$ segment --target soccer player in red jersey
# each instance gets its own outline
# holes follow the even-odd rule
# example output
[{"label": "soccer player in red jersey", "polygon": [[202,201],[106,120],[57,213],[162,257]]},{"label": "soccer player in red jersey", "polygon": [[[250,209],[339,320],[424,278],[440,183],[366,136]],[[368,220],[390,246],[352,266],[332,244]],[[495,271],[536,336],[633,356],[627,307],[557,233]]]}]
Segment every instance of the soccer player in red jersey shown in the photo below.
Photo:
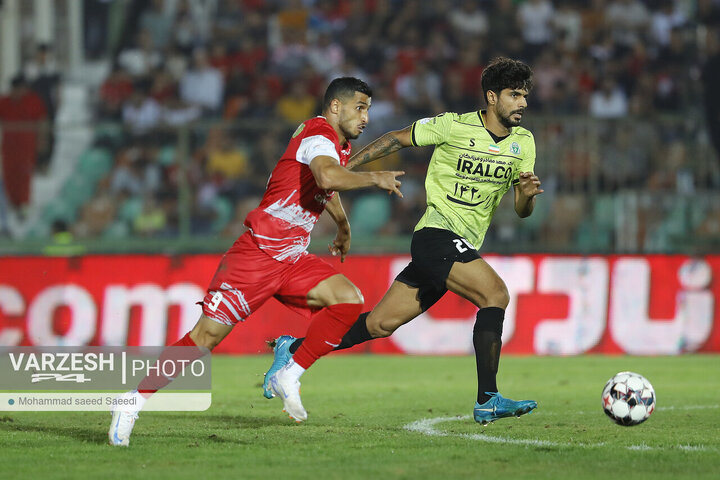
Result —
[{"label": "soccer player in red jersey", "polygon": [[[330,250],[344,260],[350,246],[350,227],[337,192],[375,186],[400,196],[398,177],[403,171],[351,172],[345,168],[351,152],[349,140],[357,138],[367,125],[372,92],[365,82],[349,76],[332,80],[324,96],[322,115],[305,121],[298,127],[272,173],[260,205],[248,214],[244,224],[249,228],[224,255],[202,302],[203,313],[195,327],[173,346],[198,347],[195,358],[173,358],[172,347],[161,355],[160,361],[175,360],[184,363],[200,357],[220,343],[238,321],[244,321],[268,299],[274,297],[292,309],[312,317],[305,340],[291,361],[269,379],[270,389],[283,399],[285,411],[298,422],[308,418],[299,395],[299,377],[320,357],[328,353],[337,345],[361,312],[364,300],[358,288],[325,261],[307,252],[312,228],[325,209],[337,225],[338,231]],[[172,381],[162,376],[149,376],[142,380],[137,390],[123,395],[134,398],[137,410],[115,410],[108,435],[112,445],[127,446],[138,411],[151,394]]]}]

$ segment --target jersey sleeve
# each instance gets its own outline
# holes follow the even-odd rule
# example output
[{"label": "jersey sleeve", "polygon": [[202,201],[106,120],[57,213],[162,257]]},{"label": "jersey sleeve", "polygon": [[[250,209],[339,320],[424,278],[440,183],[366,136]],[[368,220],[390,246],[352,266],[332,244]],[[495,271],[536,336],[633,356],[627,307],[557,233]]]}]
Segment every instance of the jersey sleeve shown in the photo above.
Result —
[{"label": "jersey sleeve", "polygon": [[414,146],[438,145],[443,143],[449,138],[453,122],[453,118],[455,114],[446,112],[433,117],[423,118],[413,123],[411,129],[411,141]]},{"label": "jersey sleeve", "polygon": [[335,159],[340,164],[340,158],[337,151],[338,149],[336,143],[333,139],[333,133],[326,128],[312,128],[301,141],[296,156],[297,161],[304,164],[309,165],[316,156],[328,156]]},{"label": "jersey sleeve", "polygon": [[528,132],[529,137],[526,142],[522,142],[522,147],[524,151],[518,164],[517,167],[513,173],[512,184],[515,185],[519,182],[519,172],[534,172],[534,168],[536,155],[536,149],[534,139],[531,133]]}]

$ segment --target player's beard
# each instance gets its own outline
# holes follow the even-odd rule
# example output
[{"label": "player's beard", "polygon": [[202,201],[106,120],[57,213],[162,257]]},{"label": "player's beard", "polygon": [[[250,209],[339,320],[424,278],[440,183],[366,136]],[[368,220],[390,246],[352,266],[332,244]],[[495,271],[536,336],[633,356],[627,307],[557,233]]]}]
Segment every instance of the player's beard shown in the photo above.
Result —
[{"label": "player's beard", "polygon": [[517,110],[506,114],[504,110],[498,112],[498,117],[501,124],[505,127],[509,129],[516,126],[520,125],[522,118],[516,121],[511,118],[511,116],[517,113],[523,113],[523,110]]}]

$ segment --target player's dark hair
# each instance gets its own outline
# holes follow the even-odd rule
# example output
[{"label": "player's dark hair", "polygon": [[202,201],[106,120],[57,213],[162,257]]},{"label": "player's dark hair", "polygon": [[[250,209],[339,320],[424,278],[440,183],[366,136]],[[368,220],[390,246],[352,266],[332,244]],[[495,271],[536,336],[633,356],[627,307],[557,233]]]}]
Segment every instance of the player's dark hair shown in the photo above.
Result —
[{"label": "player's dark hair", "polygon": [[491,61],[489,65],[483,70],[481,77],[481,83],[483,91],[483,97],[487,102],[487,92],[492,91],[499,95],[502,90],[507,88],[514,89],[522,89],[530,91],[533,85],[532,78],[533,73],[530,67],[522,61],[512,59],[505,57],[497,57]]},{"label": "player's dark hair", "polygon": [[355,92],[360,92],[370,97],[372,96],[372,92],[369,86],[362,80],[352,77],[342,77],[333,79],[327,88],[323,100],[322,108],[324,112],[329,107],[333,99],[338,99],[342,101],[354,96]]}]

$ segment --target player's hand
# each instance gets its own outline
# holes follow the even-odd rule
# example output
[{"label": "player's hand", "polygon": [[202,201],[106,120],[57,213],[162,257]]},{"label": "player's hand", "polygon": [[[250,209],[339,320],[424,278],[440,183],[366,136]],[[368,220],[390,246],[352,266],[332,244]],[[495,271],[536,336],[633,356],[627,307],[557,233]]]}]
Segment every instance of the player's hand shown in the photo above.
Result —
[{"label": "player's hand", "polygon": [[382,189],[386,190],[390,194],[394,193],[402,198],[403,196],[399,189],[401,183],[396,177],[406,174],[404,171],[378,171],[380,172],[375,172],[377,176],[377,186]]},{"label": "player's hand", "polygon": [[544,190],[540,188],[541,183],[538,177],[531,172],[519,172],[519,186],[520,190],[525,196],[529,197],[533,197],[544,192]]},{"label": "player's hand", "polygon": [[341,263],[343,263],[348,252],[350,248],[351,239],[350,230],[339,229],[335,239],[334,239],[333,243],[328,245],[328,251],[334,256],[341,255]]}]

